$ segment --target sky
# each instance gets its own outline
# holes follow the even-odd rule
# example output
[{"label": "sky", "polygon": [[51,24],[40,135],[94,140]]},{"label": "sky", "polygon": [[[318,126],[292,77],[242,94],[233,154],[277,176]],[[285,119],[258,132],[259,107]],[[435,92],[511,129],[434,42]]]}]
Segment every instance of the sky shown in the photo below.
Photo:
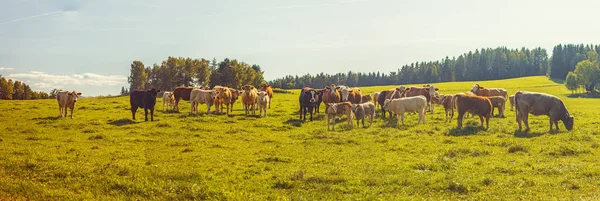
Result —
[{"label": "sky", "polygon": [[138,59],[148,66],[164,61],[168,56],[215,59],[231,58],[262,66],[267,80],[288,75],[347,72],[396,71],[401,65],[419,61],[431,61],[454,56],[479,48],[494,48],[500,46],[511,48],[545,48],[550,52],[554,45],[569,43],[600,44],[600,28],[596,22],[600,1],[511,0],[493,1],[457,0],[453,1],[355,0],[193,0],[186,1],[128,0],[0,0],[0,74],[5,77],[26,82],[35,90],[49,91],[54,88],[80,91],[89,96],[118,94],[122,86],[128,86],[127,79],[131,62]]}]

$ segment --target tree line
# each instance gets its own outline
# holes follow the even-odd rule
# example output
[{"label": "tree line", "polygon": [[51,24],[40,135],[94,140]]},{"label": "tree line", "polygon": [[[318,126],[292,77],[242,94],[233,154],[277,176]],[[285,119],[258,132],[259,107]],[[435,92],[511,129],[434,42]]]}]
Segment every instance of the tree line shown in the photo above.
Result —
[{"label": "tree line", "polygon": [[29,100],[42,99],[55,98],[55,96],[51,97],[48,93],[40,91],[33,91],[30,86],[23,82],[17,80],[13,81],[12,79],[8,79],[8,80],[0,75],[0,99],[9,100]]},{"label": "tree line", "polygon": [[130,76],[128,77],[129,89],[121,88],[121,95],[127,94],[131,91],[137,89],[145,89],[154,88],[165,91],[170,91],[179,86],[192,87],[206,86],[207,87],[213,87],[217,85],[239,88],[244,85],[249,84],[256,86],[264,82],[263,72],[259,65],[252,65],[235,59],[231,59],[226,58],[222,61],[218,62],[214,58],[210,61],[203,58],[197,59],[178,57],[169,57],[160,64],[154,64],[151,66],[146,66],[140,61],[133,61],[130,67]]},{"label": "tree line", "polygon": [[600,86],[600,61],[599,63],[600,45],[568,44],[564,45],[560,44],[554,47],[551,62],[550,77],[557,79],[565,79],[565,84],[567,88],[573,92],[580,91],[596,93],[596,91]]},{"label": "tree line", "polygon": [[540,75],[545,75],[549,68],[548,55],[545,49],[539,47],[531,50],[526,48],[516,49],[509,49],[505,47],[499,47],[494,49],[490,48],[478,49],[452,58],[446,57],[438,61],[422,62],[417,62],[402,66],[398,69],[389,73],[375,72],[364,73],[351,71],[347,73],[327,74],[321,73],[314,75],[308,74],[300,76],[294,76],[290,75],[270,81],[269,83],[272,87],[287,89],[307,87],[319,88],[333,83],[342,85],[357,86],[392,85],[414,83],[414,84],[425,83],[503,79],[527,76]]}]

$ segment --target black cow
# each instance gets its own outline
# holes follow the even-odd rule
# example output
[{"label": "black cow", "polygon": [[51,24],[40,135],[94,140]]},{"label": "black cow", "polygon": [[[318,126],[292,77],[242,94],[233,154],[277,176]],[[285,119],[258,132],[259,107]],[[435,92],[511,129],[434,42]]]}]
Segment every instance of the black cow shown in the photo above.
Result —
[{"label": "black cow", "polygon": [[316,113],[320,113],[320,106],[322,102],[323,93],[323,89],[316,89],[316,90],[318,94],[318,99],[316,104],[315,105]]},{"label": "black cow", "polygon": [[135,120],[135,114],[138,108],[144,108],[145,116],[145,121],[148,121],[148,110],[150,110],[151,114],[151,121],[153,121],[153,117],[154,107],[156,103],[156,101],[157,93],[161,91],[153,88],[152,89],[144,91],[145,90],[135,90],[131,92],[130,93],[130,101],[132,116],[133,120]]},{"label": "black cow", "polygon": [[301,91],[299,99],[300,105],[300,119],[302,120],[306,120],[306,113],[309,112],[310,114],[310,121],[312,121],[313,111],[313,110],[319,99],[319,93],[322,93],[316,90],[311,88],[306,87],[301,90]]}]

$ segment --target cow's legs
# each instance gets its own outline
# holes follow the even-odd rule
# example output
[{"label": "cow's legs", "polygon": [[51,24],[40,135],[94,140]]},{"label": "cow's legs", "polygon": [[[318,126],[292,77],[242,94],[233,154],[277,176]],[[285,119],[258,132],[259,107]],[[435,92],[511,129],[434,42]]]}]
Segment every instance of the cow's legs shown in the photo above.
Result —
[{"label": "cow's legs", "polygon": [[529,131],[530,129],[528,122],[528,113],[524,113],[523,116],[523,121],[526,127],[526,131]]},{"label": "cow's legs", "polygon": [[59,104],[59,114],[60,112],[59,117],[62,118],[63,116],[63,109]]},{"label": "cow's legs", "polygon": [[458,128],[462,128],[462,121],[465,115],[465,112],[463,112],[459,111],[457,119],[458,124]]},{"label": "cow's legs", "polygon": [[[74,107],[71,107],[70,110],[71,114],[70,112],[70,118],[73,119],[73,115]],[[66,112],[65,110],[65,114],[66,116]]]},{"label": "cow's legs", "polygon": [[401,113],[396,115],[400,117],[402,125],[404,125],[404,112]]},{"label": "cow's legs", "polygon": [[482,129],[484,126],[484,120],[483,116],[479,116],[481,124]]},{"label": "cow's legs", "polygon": [[559,130],[558,121],[556,120],[555,119],[554,123],[556,127],[556,130]]},{"label": "cow's legs", "polygon": [[518,124],[519,131],[523,130],[522,129],[522,113],[518,111],[516,112],[518,112],[516,116],[516,120]]},{"label": "cow's legs", "polygon": [[[154,108],[152,108],[150,109],[151,117],[151,121],[153,121],[153,116]],[[196,112],[197,112],[197,111],[196,110]]]},{"label": "cow's legs", "polygon": [[144,108],[145,117],[145,121],[148,121],[148,109],[146,108]]},{"label": "cow's legs", "polygon": [[132,119],[135,120],[135,114],[137,110],[137,108],[138,107],[132,106],[131,110],[132,114]]},{"label": "cow's legs", "polygon": [[488,130],[489,128],[489,122],[490,116],[487,116],[486,119],[486,126]]}]

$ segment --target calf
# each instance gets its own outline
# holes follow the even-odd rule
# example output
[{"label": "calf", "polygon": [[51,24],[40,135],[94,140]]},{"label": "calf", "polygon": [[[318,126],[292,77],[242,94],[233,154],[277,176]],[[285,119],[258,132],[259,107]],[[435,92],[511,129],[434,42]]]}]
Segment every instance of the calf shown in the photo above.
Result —
[{"label": "calf", "polygon": [[342,88],[341,89],[341,101],[344,102],[348,101],[354,104],[357,104],[362,103],[362,93],[359,88],[354,88],[344,87]]},{"label": "calf", "polygon": [[[229,108],[229,112],[232,112],[233,108],[233,104],[236,102],[239,97],[240,92],[239,91],[235,89],[229,88],[229,89],[231,93],[231,97],[228,108]],[[270,101],[269,103],[269,108],[270,106]]]},{"label": "calf", "polygon": [[[299,99],[300,107],[300,120],[302,120],[306,121],[306,114],[309,113],[310,115],[310,121],[312,121],[313,117],[313,109],[314,109],[319,97],[319,93],[317,90],[310,88],[306,87],[301,90]],[[326,106],[326,110],[327,112],[327,108]]]},{"label": "calf", "polygon": [[390,100],[386,100],[383,105],[383,108],[387,110],[395,113],[401,120],[403,126],[404,124],[404,112],[416,112],[419,114],[419,118],[418,123],[423,122],[425,125],[425,111],[427,107],[427,99],[423,96],[415,96],[413,97],[409,97],[401,98]]},{"label": "calf", "polygon": [[244,107],[246,117],[247,116],[252,112],[253,117],[255,114],[255,106],[257,103],[258,93],[255,87],[250,85],[246,85],[242,87],[243,91],[242,96],[242,100]]},{"label": "calf", "polygon": [[264,110],[264,115],[266,118],[267,114],[267,107],[268,107],[270,102],[270,98],[267,92],[266,91],[262,91],[258,93],[258,98],[259,112],[260,110],[259,116],[263,117],[262,116]]},{"label": "calf", "polygon": [[492,111],[491,115],[494,116],[494,108],[498,108],[498,112],[500,117],[504,117],[505,104],[506,100],[504,97],[498,96],[494,96],[490,97],[487,97],[490,101],[492,104]]},{"label": "calf", "polygon": [[323,99],[324,89],[316,89],[318,95],[318,99],[314,109],[315,109],[316,113],[320,113],[320,106],[323,101]]},{"label": "calf", "polygon": [[363,95],[361,99],[361,103],[371,102],[372,100],[372,99],[371,95],[366,94],[368,95]]},{"label": "calf", "polygon": [[137,110],[137,108],[143,108],[145,113],[145,121],[148,121],[148,110],[150,110],[151,114],[151,121],[153,121],[153,113],[156,102],[157,93],[161,91],[153,88],[152,89],[144,91],[145,90],[135,90],[131,92],[130,93],[130,102],[132,115],[132,119],[135,120],[135,114]]},{"label": "calf", "polygon": [[164,106],[167,105],[167,109],[168,111],[170,106],[173,111],[175,104],[175,100],[173,92],[168,92],[168,91],[163,93],[163,101],[162,105],[163,107],[163,111],[165,111]]},{"label": "calf", "polygon": [[452,101],[458,111],[458,128],[462,128],[462,122],[464,115],[468,112],[479,116],[481,122],[481,126],[484,127],[484,117],[488,129],[489,127],[489,120],[491,116],[492,105],[489,99],[485,97],[468,95],[462,94],[457,94],[453,97]]},{"label": "calf", "polygon": [[530,130],[528,122],[528,114],[530,113],[536,116],[541,115],[546,115],[550,117],[550,130],[552,130],[553,123],[556,127],[558,131],[558,120],[562,121],[567,130],[571,131],[573,129],[574,121],[574,117],[570,115],[563,101],[557,97],[552,95],[543,93],[519,91],[515,95],[516,120],[519,127],[519,132],[522,128],[521,123],[523,121],[526,127],[526,131]]},{"label": "calf", "polygon": [[69,108],[71,113],[70,117],[73,119],[73,115],[75,104],[76,106],[77,98],[83,93],[81,93],[74,91],[71,92],[67,91],[59,91],[57,94],[57,99],[59,107],[60,115],[61,118],[67,116],[67,108]]},{"label": "calf", "polygon": [[[377,100],[379,104],[381,107],[382,117],[385,118],[385,115],[386,109],[384,108],[383,107],[385,100],[389,100],[396,99],[401,97],[401,91],[400,93],[401,88],[395,88],[397,89],[392,89],[380,92],[378,97]],[[392,116],[392,112],[388,110],[390,118]]]},{"label": "calf", "polygon": [[[230,110],[230,106],[232,106],[231,99],[232,101],[232,93],[230,89],[226,87],[215,87],[216,93],[215,102],[219,105],[215,105],[215,111],[217,111],[218,110],[221,114],[222,112],[224,104],[226,106],[225,110],[226,108],[225,114],[229,115]],[[220,106],[220,110],[216,109]]]},{"label": "calf", "polygon": [[193,89],[191,92],[190,96],[191,108],[191,112],[189,113],[196,114],[198,113],[198,105],[201,104],[205,104],[207,105],[207,109],[206,114],[210,114],[210,109],[213,104],[216,97],[216,92],[215,90],[211,90]]},{"label": "calf", "polygon": [[179,111],[179,101],[182,99],[188,101],[190,100],[190,95],[193,88],[189,87],[176,87],[173,92],[173,93],[175,100],[175,110],[178,111]]},{"label": "calf", "polygon": [[328,130],[330,130],[330,125],[333,125],[332,126],[331,130],[335,131],[336,117],[341,117],[344,115],[346,115],[349,127],[352,127],[352,104],[349,102],[341,102],[339,103],[329,103],[326,108],[325,112],[327,115],[327,120]]},{"label": "calf", "polygon": [[380,106],[378,103],[378,99],[380,94],[380,92],[374,92],[372,98],[373,96],[373,102],[377,109],[378,104]]},{"label": "calf", "polygon": [[369,127],[371,126],[375,115],[375,107],[374,103],[370,102],[365,102],[367,103],[357,104],[352,104],[352,110],[354,113],[355,117],[357,121],[357,126],[359,126],[359,122],[362,121],[363,128],[366,128],[364,122],[365,116],[368,116],[370,121],[369,123]]},{"label": "calf", "polygon": [[444,107],[445,111],[446,118],[446,122],[451,122],[452,119],[454,114],[454,105],[452,101],[454,95],[440,95],[440,104]]},{"label": "calf", "polygon": [[511,111],[515,110],[513,109],[515,104],[514,100],[515,102],[514,95],[510,95],[512,96],[509,96],[510,107],[510,111]]},{"label": "calf", "polygon": [[268,107],[270,110],[270,100],[272,100],[273,96],[273,90],[269,84],[262,84],[260,85],[261,91],[265,91],[269,97],[269,103]]}]

